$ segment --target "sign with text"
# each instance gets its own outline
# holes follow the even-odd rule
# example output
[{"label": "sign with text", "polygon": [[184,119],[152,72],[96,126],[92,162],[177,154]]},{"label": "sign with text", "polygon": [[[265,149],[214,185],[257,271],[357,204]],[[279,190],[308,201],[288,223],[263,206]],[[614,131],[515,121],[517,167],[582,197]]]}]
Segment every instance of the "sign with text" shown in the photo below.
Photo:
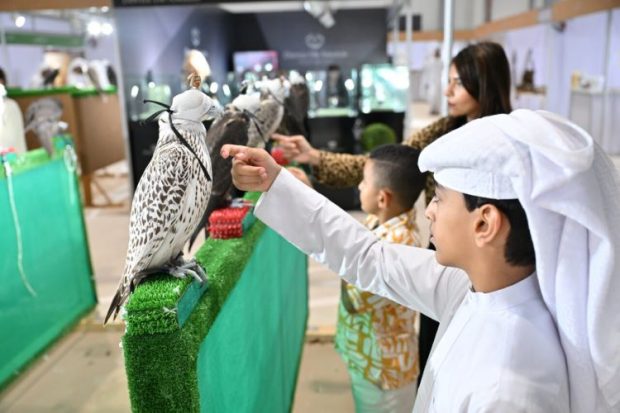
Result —
[{"label": "sign with text", "polygon": [[330,65],[338,65],[343,68],[353,68],[365,63],[382,63],[387,61],[386,48],[386,9],[367,9],[365,10],[339,10],[334,14],[335,24],[329,28],[325,27],[315,18],[305,12],[258,13],[251,15],[235,16],[235,27],[244,27],[244,33],[255,32],[250,38],[237,39],[232,45],[239,50],[257,50],[266,49],[278,51],[280,68],[301,70],[316,69],[325,69]]},{"label": "sign with text", "polygon": [[[220,0],[113,0],[114,6],[117,7],[126,7],[149,6],[184,5],[209,4],[219,4],[223,2]],[[247,3],[252,2],[262,2],[265,0],[226,0],[227,3],[243,2]],[[273,1],[286,1],[284,0],[270,0]]]}]

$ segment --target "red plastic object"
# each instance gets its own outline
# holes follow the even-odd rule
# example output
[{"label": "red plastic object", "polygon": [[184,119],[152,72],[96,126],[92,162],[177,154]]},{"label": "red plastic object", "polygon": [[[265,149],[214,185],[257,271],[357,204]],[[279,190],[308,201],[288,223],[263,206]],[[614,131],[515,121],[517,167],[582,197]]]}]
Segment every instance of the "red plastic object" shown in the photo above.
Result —
[{"label": "red plastic object", "polygon": [[285,166],[289,164],[289,162],[284,155],[284,153],[282,149],[278,147],[273,147],[271,151],[272,156],[279,165]]},{"label": "red plastic object", "polygon": [[250,209],[249,205],[244,207],[234,208],[229,207],[220,209],[213,211],[209,219],[209,233],[211,238],[220,239],[239,238],[243,236],[243,220]]}]

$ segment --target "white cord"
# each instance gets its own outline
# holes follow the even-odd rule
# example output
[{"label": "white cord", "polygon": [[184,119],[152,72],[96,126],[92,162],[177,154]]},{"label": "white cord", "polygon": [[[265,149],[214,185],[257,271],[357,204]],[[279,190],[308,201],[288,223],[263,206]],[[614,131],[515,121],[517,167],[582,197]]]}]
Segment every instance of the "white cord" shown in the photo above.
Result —
[{"label": "white cord", "polygon": [[8,162],[3,159],[4,167],[7,181],[10,205],[15,228],[17,244],[17,260],[18,268],[23,284],[33,297],[38,296],[30,284],[26,276],[23,266],[23,249],[21,232],[17,210],[15,204],[12,180],[12,170]]},{"label": "white cord", "polygon": [[70,198],[70,205],[74,205],[76,201],[75,192],[75,181],[74,183],[76,168],[77,170],[77,156],[74,149],[72,145],[66,144],[63,156],[65,165],[68,172],[68,186]]}]

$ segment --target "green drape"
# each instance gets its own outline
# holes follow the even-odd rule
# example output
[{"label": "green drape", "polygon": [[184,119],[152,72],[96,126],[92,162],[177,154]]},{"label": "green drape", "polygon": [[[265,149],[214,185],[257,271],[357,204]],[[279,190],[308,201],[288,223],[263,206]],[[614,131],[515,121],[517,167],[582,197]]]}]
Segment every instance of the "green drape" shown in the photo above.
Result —
[{"label": "green drape", "polygon": [[68,169],[62,158],[50,160],[41,148],[11,160],[13,172],[12,181],[14,201],[18,216],[18,225],[21,232],[23,251],[23,268],[27,281],[32,287],[36,295],[32,295],[26,287],[18,269],[18,251],[16,237],[16,227],[10,204],[7,177],[0,171],[0,387],[5,384],[27,363],[96,304],[96,298],[91,278],[92,273],[76,175]]},{"label": "green drape", "polygon": [[307,317],[307,293],[306,258],[271,230],[266,230],[237,285],[228,298],[206,339],[202,344],[198,360],[198,379],[200,387],[201,412],[236,413],[269,412],[289,412],[294,394],[298,367],[303,346]]}]

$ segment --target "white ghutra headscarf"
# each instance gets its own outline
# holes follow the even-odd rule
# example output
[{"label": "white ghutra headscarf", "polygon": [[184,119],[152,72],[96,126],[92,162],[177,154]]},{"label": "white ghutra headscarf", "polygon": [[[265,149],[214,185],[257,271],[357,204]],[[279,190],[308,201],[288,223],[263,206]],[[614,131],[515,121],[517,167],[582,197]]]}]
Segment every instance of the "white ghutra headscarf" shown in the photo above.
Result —
[{"label": "white ghutra headscarf", "polygon": [[567,358],[571,398],[571,411],[581,413],[620,412],[620,267],[617,262],[620,257],[620,178],[611,161],[587,133],[577,126],[554,114],[542,111],[517,110],[508,115],[496,115],[475,120],[437,140],[423,151],[419,159],[420,170],[434,172],[436,180],[444,186],[463,193],[492,199],[518,199],[526,212],[535,249],[538,280],[544,300],[557,325],[562,345]]}]

